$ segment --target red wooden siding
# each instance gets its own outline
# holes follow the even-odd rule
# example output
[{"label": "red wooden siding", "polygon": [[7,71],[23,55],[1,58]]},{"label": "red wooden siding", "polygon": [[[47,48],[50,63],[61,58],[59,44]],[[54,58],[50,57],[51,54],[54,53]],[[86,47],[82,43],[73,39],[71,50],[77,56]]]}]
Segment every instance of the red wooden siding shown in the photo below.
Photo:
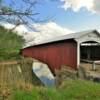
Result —
[{"label": "red wooden siding", "polygon": [[50,68],[54,73],[55,69],[60,69],[62,65],[67,65],[71,67],[76,69],[77,67],[77,45],[75,41],[66,41],[68,40],[60,42],[59,42],[47,44],[44,44],[39,46],[35,46],[23,49],[22,51],[22,55],[24,56],[31,57],[35,58],[45,63],[47,63],[50,67]]}]

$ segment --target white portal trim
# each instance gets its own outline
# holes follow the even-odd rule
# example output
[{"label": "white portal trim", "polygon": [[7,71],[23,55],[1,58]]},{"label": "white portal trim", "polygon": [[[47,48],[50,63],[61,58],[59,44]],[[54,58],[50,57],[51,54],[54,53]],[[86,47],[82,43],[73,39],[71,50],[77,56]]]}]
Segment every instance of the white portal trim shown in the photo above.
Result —
[{"label": "white portal trim", "polygon": [[77,42],[77,68],[79,68],[80,64],[80,43]]},{"label": "white portal trim", "polygon": [[94,41],[100,43],[100,36],[97,34],[92,32],[92,33],[87,34],[77,38],[75,40],[79,43],[90,41]]},{"label": "white portal trim", "polygon": [[77,68],[79,68],[80,64],[80,47],[81,43],[89,41],[94,41],[100,43],[100,36],[97,36],[99,35],[93,32],[89,33],[91,34],[86,34],[82,36],[75,39],[74,39],[77,43]]}]

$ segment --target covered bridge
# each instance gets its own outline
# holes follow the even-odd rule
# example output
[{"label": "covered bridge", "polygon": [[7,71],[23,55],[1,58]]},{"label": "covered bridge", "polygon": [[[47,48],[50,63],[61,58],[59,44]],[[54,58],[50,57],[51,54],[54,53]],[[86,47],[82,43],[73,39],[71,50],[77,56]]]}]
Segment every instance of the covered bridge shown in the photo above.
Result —
[{"label": "covered bridge", "polygon": [[79,64],[80,65],[82,60],[100,60],[100,33],[95,30],[89,30],[91,31],[86,31],[82,32],[69,34],[62,36],[46,40],[43,41],[37,44],[29,46],[24,47],[21,51],[21,55],[23,55],[25,57],[30,57],[35,58],[43,62],[48,64],[50,68],[54,73],[55,69],[60,69],[62,65],[66,65],[75,69],[79,68]]}]

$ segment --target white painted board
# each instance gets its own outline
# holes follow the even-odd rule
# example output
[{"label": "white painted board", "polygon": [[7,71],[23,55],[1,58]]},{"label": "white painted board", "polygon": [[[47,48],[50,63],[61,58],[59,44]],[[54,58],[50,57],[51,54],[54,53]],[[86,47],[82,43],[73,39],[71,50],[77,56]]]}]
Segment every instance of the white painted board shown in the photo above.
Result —
[{"label": "white painted board", "polygon": [[33,62],[33,64],[32,69],[35,74],[41,81],[45,86],[54,86],[55,84],[55,79],[53,75],[47,65],[48,64],[46,64],[39,62]]}]

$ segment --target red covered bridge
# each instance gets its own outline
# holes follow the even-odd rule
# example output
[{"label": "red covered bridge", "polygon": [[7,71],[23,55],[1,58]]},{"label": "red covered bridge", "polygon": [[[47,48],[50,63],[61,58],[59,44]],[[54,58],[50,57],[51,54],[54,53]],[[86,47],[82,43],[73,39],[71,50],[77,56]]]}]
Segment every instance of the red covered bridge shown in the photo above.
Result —
[{"label": "red covered bridge", "polygon": [[69,34],[62,36],[50,39],[43,41],[40,43],[33,45],[24,47],[21,51],[21,54],[25,57],[30,57],[35,58],[49,65],[50,68],[54,73],[55,69],[60,69],[62,65],[66,65],[71,67],[75,69],[77,69],[78,68],[80,64],[82,59],[96,60],[100,60],[100,33],[95,30],[89,30],[91,31],[86,31],[77,33]]}]

